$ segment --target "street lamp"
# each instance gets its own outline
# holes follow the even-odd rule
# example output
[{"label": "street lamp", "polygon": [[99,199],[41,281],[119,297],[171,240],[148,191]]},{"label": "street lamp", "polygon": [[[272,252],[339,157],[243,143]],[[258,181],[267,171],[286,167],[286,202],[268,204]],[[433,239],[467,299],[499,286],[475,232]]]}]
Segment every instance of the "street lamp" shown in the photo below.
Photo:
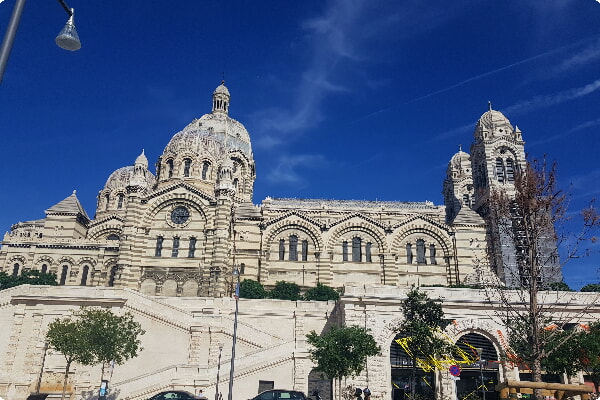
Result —
[{"label": "street lamp", "polygon": [[235,305],[234,324],[232,345],[231,360],[229,387],[228,400],[232,400],[232,394],[234,375],[234,371],[235,351],[237,335],[238,309],[239,298],[240,272],[236,265],[233,269],[232,274],[237,277],[237,280],[235,294]]},{"label": "street lamp", "polygon": [[486,398],[486,389],[484,381],[483,372],[483,365],[485,361],[483,359],[483,348],[476,348],[478,355],[479,360],[476,362],[479,364],[480,370],[481,385],[482,395],[482,399],[485,400]]},{"label": "street lamp", "polygon": [[[0,49],[0,83],[2,82],[3,76],[12,47],[23,9],[25,4],[25,0],[16,0],[12,15]],[[58,46],[66,50],[75,51],[81,48],[81,44],[74,23],[74,9],[68,7],[64,0],[58,0],[63,8],[69,16],[67,23],[56,38],[55,41]]]},{"label": "street lamp", "polygon": [[220,377],[221,357],[223,348],[223,344],[219,344],[219,349],[218,366],[217,370],[216,387],[215,400],[219,400],[219,385]]}]

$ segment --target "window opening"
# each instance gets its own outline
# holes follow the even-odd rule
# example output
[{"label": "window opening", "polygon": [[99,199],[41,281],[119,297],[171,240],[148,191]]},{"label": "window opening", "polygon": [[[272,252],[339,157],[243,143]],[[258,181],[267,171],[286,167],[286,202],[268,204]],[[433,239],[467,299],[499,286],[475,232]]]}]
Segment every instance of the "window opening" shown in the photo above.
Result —
[{"label": "window opening", "polygon": [[502,183],[505,179],[504,168],[504,164],[502,159],[501,158],[497,158],[496,161],[496,170],[497,180]]},{"label": "window opening", "polygon": [[80,285],[82,286],[86,286],[87,282],[88,275],[89,271],[89,266],[85,265],[83,269],[81,282]]},{"label": "window opening", "polygon": [[179,237],[175,237],[173,238],[172,257],[178,257],[178,253],[180,241]]},{"label": "window opening", "polygon": [[347,241],[343,241],[342,246],[342,255],[343,261],[348,261],[348,243]]},{"label": "window opening", "polygon": [[436,257],[436,248],[434,244],[433,243],[429,245],[430,257],[430,264],[437,264]]},{"label": "window opening", "polygon": [[105,197],[105,210],[108,210],[110,201],[110,197],[109,194],[106,194]]},{"label": "window opening", "polygon": [[371,261],[372,263],[372,244],[371,242],[367,242],[365,248],[365,261],[370,263]]},{"label": "window opening", "polygon": [[168,178],[171,178],[173,175],[174,169],[174,165],[173,160],[169,160],[167,161],[168,171]]},{"label": "window opening", "polygon": [[109,287],[113,287],[115,282],[115,278],[117,270],[117,266],[113,266],[110,271],[110,275],[109,279],[108,284]]},{"label": "window opening", "polygon": [[408,243],[407,243],[406,247],[407,261],[406,259],[407,264],[412,264],[413,260],[412,248],[412,244]]},{"label": "window opening", "polygon": [[163,244],[164,239],[162,236],[158,236],[156,240],[155,256],[157,257],[161,257]]},{"label": "window opening", "polygon": [[68,268],[67,264],[61,267],[63,268],[62,269],[59,284],[60,285],[65,285],[66,283]]},{"label": "window opening", "polygon": [[189,245],[188,258],[193,258],[195,255],[196,243],[196,239],[195,237],[191,237],[189,241]]},{"label": "window opening", "polygon": [[303,240],[302,243],[302,261],[307,261],[308,249],[308,240]]},{"label": "window opening", "polygon": [[118,196],[118,203],[117,208],[120,209],[123,207],[124,196],[121,192]]},{"label": "window opening", "polygon": [[209,163],[207,161],[203,162],[203,163],[201,179],[206,180],[207,178],[208,171],[209,167]]},{"label": "window opening", "polygon": [[41,273],[43,274],[47,273],[48,266],[46,265],[48,264],[43,264],[41,269]]},{"label": "window opening", "polygon": [[20,265],[17,263],[15,263],[13,267],[13,269],[12,276],[15,277],[18,275],[19,271],[19,269]]},{"label": "window opening", "polygon": [[282,261],[284,260],[285,256],[285,241],[284,239],[280,239],[279,242],[279,260]]},{"label": "window opening", "polygon": [[361,262],[362,260],[362,247],[361,238],[356,237],[352,239],[352,261],[355,262]]},{"label": "window opening", "polygon": [[298,236],[295,235],[291,235],[289,239],[289,260],[292,261],[298,261],[297,247],[298,243]]},{"label": "window opening", "polygon": [[184,177],[189,177],[190,175],[191,159],[185,159],[184,162]]},{"label": "window opening", "polygon": [[426,264],[425,251],[425,243],[423,239],[418,239],[416,243],[417,251],[417,264]]},{"label": "window opening", "polygon": [[514,182],[514,166],[513,161],[511,158],[507,158],[509,159],[506,159],[506,170],[507,180],[510,182]]}]

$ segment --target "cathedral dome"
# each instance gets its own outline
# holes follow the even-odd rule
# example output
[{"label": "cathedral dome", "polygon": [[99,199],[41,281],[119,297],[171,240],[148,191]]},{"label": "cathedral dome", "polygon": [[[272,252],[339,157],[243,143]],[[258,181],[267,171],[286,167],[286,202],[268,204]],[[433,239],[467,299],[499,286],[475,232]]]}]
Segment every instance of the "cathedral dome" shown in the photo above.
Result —
[{"label": "cathedral dome", "polygon": [[213,93],[213,95],[218,94],[224,94],[228,96],[230,96],[230,94],[227,88],[224,84],[224,81],[222,81],[222,83],[217,87]]},{"label": "cathedral dome", "polygon": [[136,159],[134,163],[134,165],[138,165],[143,167],[148,168],[148,160],[144,153],[144,150],[142,150],[142,152]]},{"label": "cathedral dome", "polygon": [[491,108],[483,114],[478,121],[477,125],[483,128],[488,130],[493,131],[495,127],[502,126],[508,126],[511,128],[508,132],[512,131],[512,127],[509,120],[500,112],[496,110],[492,110]]},{"label": "cathedral dome", "polygon": [[[132,185],[136,179],[134,171],[135,171],[135,166],[127,166],[118,169],[111,174],[108,179],[104,187],[105,190],[125,189],[128,186]],[[153,186],[155,182],[155,178],[153,174],[149,171],[145,171],[144,178],[142,182],[143,186],[149,187]],[[147,159],[146,164],[147,166]],[[137,159],[136,162],[137,165]]]}]

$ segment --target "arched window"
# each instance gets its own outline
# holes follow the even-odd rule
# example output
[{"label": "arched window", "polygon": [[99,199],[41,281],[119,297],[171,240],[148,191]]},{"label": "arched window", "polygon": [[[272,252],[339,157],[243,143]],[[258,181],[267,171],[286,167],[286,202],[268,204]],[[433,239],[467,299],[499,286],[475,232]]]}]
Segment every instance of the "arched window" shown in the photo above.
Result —
[{"label": "arched window", "polygon": [[348,261],[348,243],[347,241],[343,241],[342,244],[342,255],[343,261]]},{"label": "arched window", "polygon": [[105,210],[108,210],[110,201],[110,197],[109,194],[106,194],[105,197]]},{"label": "arched window", "polygon": [[371,261],[372,263],[372,244],[371,242],[367,242],[365,248],[365,261],[370,263]]},{"label": "arched window", "polygon": [[307,261],[308,249],[308,240],[303,240],[302,243],[302,261]]},{"label": "arched window", "polygon": [[82,272],[82,276],[80,285],[82,286],[86,286],[87,282],[88,275],[89,271],[89,266],[85,265]]},{"label": "arched window", "polygon": [[110,271],[109,279],[108,284],[109,287],[113,287],[114,286],[117,269],[117,266],[113,266]]},{"label": "arched window", "polygon": [[238,178],[236,178],[233,180],[233,184],[234,190],[236,190],[237,192],[238,188]]},{"label": "arched window", "polygon": [[498,182],[504,183],[503,182],[505,181],[505,177],[504,164],[502,159],[497,157],[496,162],[496,174]]},{"label": "arched window", "polygon": [[434,265],[437,264],[436,257],[436,248],[434,244],[432,242],[429,247],[430,257],[430,264]]},{"label": "arched window", "polygon": [[20,265],[19,263],[15,263],[13,266],[12,276],[14,277],[18,276]]},{"label": "arched window", "polygon": [[189,241],[189,247],[188,254],[188,258],[193,258],[195,255],[196,243],[196,239],[195,237],[191,237]]},{"label": "arched window", "polygon": [[291,235],[289,239],[289,260],[292,261],[298,261],[297,246],[298,248],[298,236],[294,235]]},{"label": "arched window", "polygon": [[191,159],[187,158],[184,161],[184,177],[189,177],[190,175],[190,169],[192,161]]},{"label": "arched window", "polygon": [[48,266],[46,265],[48,264],[43,264],[41,269],[41,273],[43,274],[47,273]]},{"label": "arched window", "polygon": [[425,243],[423,239],[419,239],[416,241],[417,253],[417,264],[426,264],[425,251]]},{"label": "arched window", "polygon": [[471,205],[470,202],[470,198],[469,194],[465,193],[463,196],[463,204],[468,207],[472,206]]},{"label": "arched window", "polygon": [[163,242],[164,238],[162,236],[158,236],[156,241],[155,256],[157,257],[161,257],[162,252]]},{"label": "arched window", "polygon": [[279,260],[282,261],[284,260],[285,256],[285,241],[284,239],[280,239],[279,242]]},{"label": "arched window", "polygon": [[179,237],[175,237],[173,238],[172,257],[178,257],[178,252],[180,241]]},{"label": "arched window", "polygon": [[173,176],[174,168],[174,164],[172,159],[167,161],[168,174],[168,178],[171,178]]},{"label": "arched window", "polygon": [[204,181],[205,180],[207,179],[210,163],[206,161],[204,161],[203,164],[201,177]]},{"label": "arched window", "polygon": [[361,238],[356,237],[352,239],[352,261],[355,262],[361,262],[362,260],[362,243]]},{"label": "arched window", "polygon": [[406,260],[407,264],[412,264],[413,260],[412,248],[412,244],[408,243],[406,245],[406,252],[407,258]]},{"label": "arched window", "polygon": [[506,159],[506,173],[508,182],[514,182],[514,164],[512,159],[511,158],[507,158],[509,159]]},{"label": "arched window", "polygon": [[123,205],[124,198],[124,194],[120,193],[118,195],[118,203],[117,207],[118,209],[122,209]]},{"label": "arched window", "polygon": [[68,270],[68,266],[63,264],[62,269],[59,284],[60,285],[65,285],[66,283],[67,276]]}]

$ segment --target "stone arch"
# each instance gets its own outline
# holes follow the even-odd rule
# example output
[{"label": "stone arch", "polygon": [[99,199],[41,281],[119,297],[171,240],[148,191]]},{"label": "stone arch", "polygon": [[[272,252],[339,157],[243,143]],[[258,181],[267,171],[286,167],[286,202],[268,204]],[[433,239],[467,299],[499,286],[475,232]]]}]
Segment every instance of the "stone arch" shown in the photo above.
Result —
[{"label": "stone arch", "polygon": [[406,243],[407,238],[414,235],[423,235],[435,239],[444,253],[444,256],[450,256],[451,254],[452,244],[448,232],[427,221],[422,219],[418,222],[414,220],[404,225],[400,226],[394,236],[392,243],[392,251],[398,253],[398,250],[401,250]]},{"label": "stone arch", "polygon": [[352,231],[361,232],[371,236],[376,242],[381,253],[388,253],[387,243],[385,239],[385,235],[382,229],[367,221],[361,218],[357,220],[353,218],[335,227],[335,228],[330,236],[326,246],[326,251],[332,251],[338,243],[341,237]]},{"label": "stone arch", "polygon": [[320,231],[316,226],[305,220],[297,216],[297,218],[285,218],[275,223],[268,228],[265,238],[266,247],[268,248],[279,235],[286,230],[293,229],[299,230],[311,238],[316,248],[316,251],[321,251],[324,246]]},{"label": "stone arch", "polygon": [[83,256],[85,257],[82,257],[78,260],[77,265],[81,266],[84,264],[88,264],[93,268],[96,266],[97,262],[97,260],[93,258],[88,256]]},{"label": "stone arch", "polygon": [[169,296],[173,297],[177,296],[178,286],[178,284],[176,280],[172,279],[166,279],[162,285],[162,287],[160,295],[163,296]]},{"label": "stone arch", "polygon": [[175,204],[180,204],[185,205],[197,211],[203,219],[204,224],[207,222],[207,212],[205,200],[189,192],[184,194],[170,192],[159,197],[150,205],[142,217],[140,223],[143,226],[150,226],[152,221],[158,213],[166,208]]},{"label": "stone arch", "polygon": [[46,265],[46,272],[50,272],[51,267],[54,263],[54,261],[51,257],[47,256],[40,256],[35,262],[33,267],[37,270],[42,271],[43,265]]},{"label": "stone arch", "polygon": [[20,255],[12,255],[8,260],[7,264],[11,270],[8,272],[12,272],[13,265],[16,263],[20,263],[20,267],[19,271],[23,268],[24,268],[26,263],[26,259],[24,256]]},{"label": "stone arch", "polygon": [[197,297],[198,295],[198,291],[199,287],[198,283],[194,280],[188,280],[183,283],[182,288],[181,296],[184,297]]},{"label": "stone arch", "polygon": [[140,292],[147,295],[154,296],[156,295],[156,286],[157,286],[156,282],[152,279],[146,279],[141,282],[140,287]]}]

